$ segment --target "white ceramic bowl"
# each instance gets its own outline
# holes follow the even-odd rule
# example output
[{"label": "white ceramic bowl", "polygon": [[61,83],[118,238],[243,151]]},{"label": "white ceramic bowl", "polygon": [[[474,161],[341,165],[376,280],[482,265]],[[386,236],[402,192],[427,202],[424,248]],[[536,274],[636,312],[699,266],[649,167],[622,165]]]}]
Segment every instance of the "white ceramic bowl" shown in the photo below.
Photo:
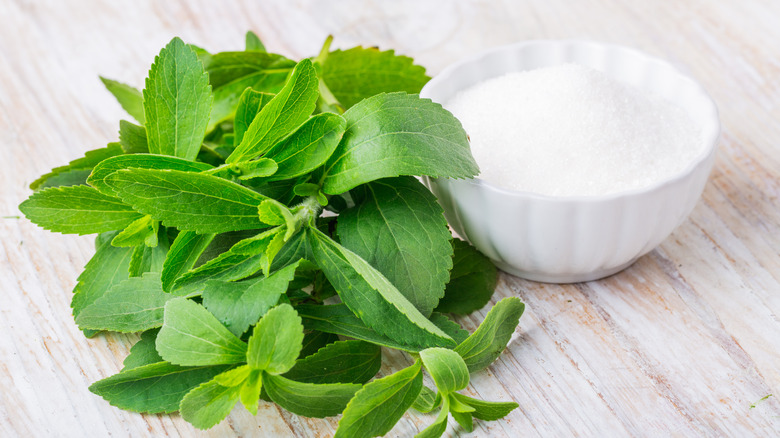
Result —
[{"label": "white ceramic bowl", "polygon": [[425,181],[438,198],[453,229],[494,261],[499,268],[509,273],[537,281],[560,283],[587,281],[611,275],[625,268],[661,243],[690,213],[701,194],[714,162],[719,130],[717,107],[701,86],[668,63],[630,48],[585,41],[565,40],[523,42],[493,49],[448,67],[423,88],[421,95],[444,105],[458,92],[485,80],[511,72],[527,70],[565,63],[574,63],[600,70],[613,78],[662,97],[680,106],[701,129],[702,152],[678,175],[648,187],[601,196],[555,197],[498,188],[480,179],[467,180],[429,179]]}]

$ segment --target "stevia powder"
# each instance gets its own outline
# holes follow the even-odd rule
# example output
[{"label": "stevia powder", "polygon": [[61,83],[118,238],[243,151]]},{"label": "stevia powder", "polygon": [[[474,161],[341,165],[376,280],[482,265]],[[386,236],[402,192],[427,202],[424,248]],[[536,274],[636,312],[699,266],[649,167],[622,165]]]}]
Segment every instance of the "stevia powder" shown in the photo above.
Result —
[{"label": "stevia powder", "polygon": [[581,65],[566,64],[546,68],[509,74],[480,83],[459,93],[445,107],[461,120],[470,138],[472,151],[481,169],[480,178],[502,188],[555,196],[583,196],[602,195],[649,186],[680,173],[704,149],[700,131],[683,109],[659,97],[648,94],[609,77],[602,72]]}]

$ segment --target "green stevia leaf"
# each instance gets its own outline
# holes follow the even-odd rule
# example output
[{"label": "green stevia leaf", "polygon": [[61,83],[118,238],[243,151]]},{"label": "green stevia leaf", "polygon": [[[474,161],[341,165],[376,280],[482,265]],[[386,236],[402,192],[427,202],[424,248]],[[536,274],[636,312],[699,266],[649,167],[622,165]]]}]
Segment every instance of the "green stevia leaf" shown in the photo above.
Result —
[{"label": "green stevia leaf", "polygon": [[299,361],[302,359],[314,354],[322,348],[334,342],[340,341],[338,335],[314,330],[305,333],[302,345],[302,349],[298,359]]},{"label": "green stevia leaf", "polygon": [[264,156],[272,159],[278,164],[278,170],[268,179],[271,181],[288,179],[307,174],[325,163],[336,148],[344,132],[346,122],[343,117],[332,113],[322,113],[312,117],[286,139],[272,147]]},{"label": "green stevia leaf", "polygon": [[467,242],[456,239],[451,242],[454,250],[453,265],[450,275],[450,281],[447,285],[444,296],[436,308],[437,312],[467,314],[486,306],[493,294],[498,280],[497,270],[490,260],[473,247]]},{"label": "green stevia leaf", "polygon": [[165,306],[163,325],[157,337],[156,344],[158,352],[164,360],[175,364],[188,366],[230,364],[239,363],[246,360],[247,345],[229,331],[210,313],[202,306],[190,300],[183,298],[176,298],[167,302]]},{"label": "green stevia leaf", "polygon": [[472,414],[468,412],[459,412],[454,410],[452,407],[450,413],[456,421],[465,431],[469,433],[473,431],[473,421]]},{"label": "green stevia leaf", "polygon": [[205,430],[214,426],[226,418],[237,402],[239,398],[240,390],[241,386],[229,387],[222,386],[212,380],[201,384],[186,394],[181,401],[180,406],[180,411],[182,418],[197,428]]},{"label": "green stevia leaf", "polygon": [[157,233],[159,223],[153,220],[149,215],[140,218],[130,224],[112,240],[112,245],[120,247],[129,247],[143,245],[153,247],[158,245]]},{"label": "green stevia leaf", "polygon": [[484,369],[496,359],[506,347],[515,329],[524,310],[524,304],[517,297],[509,297],[501,300],[490,310],[481,324],[467,339],[457,346],[454,350],[462,357],[471,373]]},{"label": "green stevia leaf", "polygon": [[133,250],[129,248],[118,248],[111,245],[110,241],[117,233],[107,233],[107,237],[96,247],[96,252],[86,265],[83,272],[79,275],[77,284],[74,289],[74,293],[71,305],[74,317],[78,317],[80,312],[104,294],[113,286],[129,278],[128,270]]},{"label": "green stevia leaf", "polygon": [[256,415],[258,411],[258,403],[263,387],[262,372],[259,370],[252,370],[241,388],[239,398],[242,404],[252,415]]},{"label": "green stevia leaf", "polygon": [[448,394],[450,405],[450,412],[469,413],[476,411],[474,408],[468,405],[463,403],[453,396],[453,393]]},{"label": "green stevia leaf", "polygon": [[318,80],[314,68],[308,59],[304,59],[297,64],[290,78],[282,89],[271,101],[262,108],[248,128],[241,142],[225,162],[232,163],[249,160],[261,155],[297,128],[308,119],[315,107],[318,94]]},{"label": "green stevia leaf", "polygon": [[344,411],[334,438],[353,437],[371,437],[380,436],[388,433],[414,402],[420,393],[422,386],[421,362],[417,361],[411,366],[388,376],[373,381],[367,384],[352,398]]},{"label": "green stevia leaf", "polygon": [[243,384],[252,372],[252,368],[247,365],[242,365],[224,372],[214,377],[214,381],[219,384],[226,387],[235,387]]},{"label": "green stevia leaf", "polygon": [[235,336],[241,336],[251,325],[256,323],[270,308],[277,304],[281,295],[285,293],[288,285],[294,275],[297,264],[293,264],[278,271],[267,277],[259,277],[240,282],[208,281],[203,292],[203,305],[225,325]]},{"label": "green stevia leaf", "polygon": [[400,93],[380,94],[363,100],[344,113],[347,123],[346,131],[338,147],[325,165],[324,193],[339,194],[367,182],[382,178],[403,175],[423,175],[453,178],[469,178],[478,174],[479,170],[471,154],[466,134],[458,120],[438,104],[429,100],[399,92]]},{"label": "green stevia leaf", "polygon": [[459,324],[451,320],[446,316],[437,312],[431,314],[429,320],[452,338],[458,344],[464,341],[470,334],[467,330],[463,329]]},{"label": "green stevia leaf", "polygon": [[166,302],[176,297],[163,291],[160,280],[160,273],[145,273],[141,276],[130,278],[114,286],[88,306],[83,309],[75,319],[80,329],[105,330],[128,333],[142,331],[162,326],[163,320],[163,309]]},{"label": "green stevia leaf", "polygon": [[87,181],[92,186],[106,195],[115,196],[117,192],[106,183],[105,178],[119,170],[132,168],[143,169],[166,169],[193,172],[199,172],[211,169],[213,167],[207,164],[189,161],[180,158],[161,155],[143,154],[132,154],[113,157],[102,162],[95,167]]},{"label": "green stevia leaf", "polygon": [[300,305],[295,307],[302,318],[305,328],[350,337],[386,347],[412,352],[421,351],[421,347],[405,344],[387,336],[378,333],[369,327],[359,318],[344,304],[335,305]]},{"label": "green stevia leaf", "polygon": [[41,176],[28,187],[33,190],[37,190],[49,187],[67,186],[84,184],[88,175],[93,167],[105,159],[122,154],[122,149],[118,143],[109,143],[106,148],[102,148],[86,152],[83,157],[73,160],[67,165],[54,168],[48,173]]},{"label": "green stevia leaf", "polygon": [[292,228],[295,227],[296,220],[288,207],[281,203],[273,199],[266,199],[257,207],[257,213],[260,221],[266,224],[274,226],[285,225]]},{"label": "green stevia leaf", "polygon": [[123,362],[123,371],[141,366],[159,362],[164,362],[157,352],[155,344],[157,334],[160,329],[152,329],[142,333],[140,339],[131,348],[128,355]]},{"label": "green stevia leaf", "polygon": [[209,78],[195,52],[180,39],[176,37],[160,52],[150,70],[143,92],[143,101],[149,150],[153,154],[171,155],[193,161],[197,155],[205,134],[212,103],[212,96]]},{"label": "green stevia leaf", "polygon": [[274,258],[268,271],[273,272],[282,268],[283,267],[295,262],[302,258],[306,259],[309,266],[312,264],[308,260],[313,260],[306,236],[305,232],[300,232],[293,235],[284,245],[279,251]]},{"label": "green stevia leaf", "polygon": [[239,179],[244,180],[261,177],[268,177],[274,175],[278,169],[277,163],[271,159],[267,158],[260,158],[252,161],[236,163],[231,166],[235,166],[240,174]]},{"label": "green stevia leaf", "polygon": [[256,237],[258,233],[258,230],[241,230],[243,231],[230,232],[217,234],[211,242],[206,248],[196,262],[194,267],[197,268],[214,259],[226,251],[230,250],[234,245],[244,239]]},{"label": "green stevia leaf", "polygon": [[273,94],[256,91],[251,88],[247,88],[242,94],[238,102],[234,119],[234,145],[240,144],[246,131],[256,116],[262,109],[274,96]]},{"label": "green stevia leaf", "polygon": [[328,383],[365,383],[375,376],[381,365],[381,348],[377,345],[357,340],[348,340],[335,342],[325,346],[315,353],[303,359],[297,360],[294,367],[284,374],[285,377],[296,381],[321,384]]},{"label": "green stevia leaf", "polygon": [[253,51],[266,52],[266,48],[258,36],[252,31],[248,31],[245,38],[246,42],[245,43],[246,51]]},{"label": "green stevia leaf", "polygon": [[485,421],[492,421],[500,419],[506,416],[513,410],[519,406],[516,402],[493,402],[476,399],[461,394],[455,393],[450,395],[460,402],[475,409],[472,413],[473,417]]},{"label": "green stevia leaf", "polygon": [[220,233],[230,231],[261,228],[262,225],[257,218],[257,206],[266,198],[258,193],[232,182],[214,176],[173,170],[159,170],[134,168],[114,172],[105,179],[106,183],[114,189],[122,200],[169,227],[175,227],[182,231],[193,231],[205,234]]},{"label": "green stevia leaf", "polygon": [[290,412],[307,417],[323,418],[340,414],[362,385],[349,383],[318,384],[297,382],[278,375],[263,374],[264,388],[271,400]]},{"label": "green stevia leaf", "polygon": [[252,335],[249,339],[249,345],[246,356],[246,360],[250,367],[261,370],[273,375],[285,373],[293,367],[302,347],[303,333],[303,327],[301,323],[301,319],[290,305],[282,304],[268,311],[256,325]]},{"label": "green stevia leaf", "polygon": [[380,51],[374,48],[355,47],[348,50],[337,50],[329,53],[327,58],[322,67],[322,77],[338,101],[347,109],[362,100],[380,93],[387,92],[404,91],[410,93],[419,93],[423,86],[430,79],[425,73],[425,68],[414,64],[412,58],[395,54],[393,50],[385,51]]},{"label": "green stevia leaf", "polygon": [[140,91],[133,87],[101,76],[100,79],[111,94],[112,93],[124,110],[141,124],[145,123],[144,109],[143,104],[143,96]]},{"label": "green stevia leaf", "polygon": [[134,247],[131,259],[128,269],[130,277],[137,277],[146,272],[161,272],[163,267],[164,260],[166,259],[169,245],[166,229],[159,229],[157,236],[158,244],[154,247],[149,247],[144,245]]},{"label": "green stevia leaf", "polygon": [[171,246],[163,265],[161,277],[163,290],[170,292],[175,280],[188,270],[192,269],[198,259],[213,240],[216,234],[198,234],[192,231],[182,231],[178,235]]},{"label": "green stevia leaf", "polygon": [[124,370],[115,375],[94,383],[89,387],[90,391],[102,397],[112,405],[124,409],[137,412],[152,413],[169,413],[177,411],[182,398],[191,390],[224,370],[226,366],[204,367],[182,367],[163,362],[159,362]]},{"label": "green stevia leaf", "polygon": [[34,193],[26,200],[20,204],[19,209],[30,221],[47,230],[67,234],[90,234],[122,229],[142,216],[130,206],[122,203],[119,199],[102,194],[92,187],[78,185],[76,186],[48,188]]},{"label": "green stevia leaf", "polygon": [[121,147],[124,152],[129,154],[144,153],[148,153],[149,151],[148,141],[145,127],[137,125],[124,120],[120,120],[119,138]]},{"label": "green stevia leaf", "polygon": [[420,357],[425,368],[434,380],[439,391],[446,394],[463,389],[468,386],[469,380],[469,371],[465,363],[458,353],[452,350],[441,348],[430,348],[420,352]]},{"label": "green stevia leaf", "polygon": [[450,347],[455,345],[454,341],[426,318],[380,273],[360,257],[338,244],[317,229],[309,229],[309,241],[315,261],[338,292],[343,302],[367,325],[379,333],[409,345],[426,348],[436,346]]},{"label": "green stevia leaf", "polygon": [[425,316],[429,316],[443,295],[452,265],[452,247],[450,243],[452,237],[441,207],[432,193],[413,177],[401,177],[375,181],[358,187],[351,193],[356,205],[343,211],[339,216],[337,229],[341,244],[364,259],[380,272]]},{"label": "green stevia leaf", "polygon": [[449,411],[449,403],[450,401],[448,397],[443,397],[442,407],[434,422],[425,429],[416,435],[415,438],[438,438],[442,436],[446,430],[447,422]]},{"label": "green stevia leaf", "polygon": [[427,413],[431,412],[439,406],[441,405],[442,401],[440,394],[432,390],[426,386],[422,386],[421,391],[414,403],[413,402],[412,408],[422,413]]}]

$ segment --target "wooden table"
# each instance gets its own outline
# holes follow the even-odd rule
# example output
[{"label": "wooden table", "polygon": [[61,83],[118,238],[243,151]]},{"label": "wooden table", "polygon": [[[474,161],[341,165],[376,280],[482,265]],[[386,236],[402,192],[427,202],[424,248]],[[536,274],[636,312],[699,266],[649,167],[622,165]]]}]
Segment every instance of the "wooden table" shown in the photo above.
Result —
[{"label": "wooden table", "polygon": [[[780,431],[780,196],[780,4],[776,1],[721,1],[689,0],[645,2],[611,0],[465,1],[340,1],[121,2],[1,0],[0,9],[0,150],[3,158],[0,176],[0,413],[0,437],[185,436],[330,436],[338,421],[302,419],[266,403],[255,418],[238,406],[227,420],[209,432],[198,432],[177,416],[141,415],[118,410],[87,390],[88,384],[116,372],[135,336],[106,335],[87,341],[72,322],[69,305],[76,277],[93,252],[92,239],[46,233],[18,215],[17,205],[31,193],[26,186],[42,173],[116,139],[119,118],[126,117],[97,78],[99,74],[141,87],[154,54],[174,35],[213,51],[241,49],[245,30],[255,30],[270,49],[296,58],[314,55],[327,34],[334,34],[336,46],[376,45],[413,56],[434,75],[450,62],[492,46],[536,38],[586,38],[629,45],[667,59],[701,82],[719,105],[723,129],[716,166],[701,200],[689,218],[660,247],[623,272],[605,280],[565,286],[535,283],[503,274],[495,298],[517,295],[528,304],[514,343],[490,369],[474,376],[468,392],[488,399],[515,400],[521,406],[503,421],[476,424],[476,436],[776,436]],[[391,433],[408,437],[432,421],[432,416],[408,414]],[[402,354],[389,354],[383,373],[409,363]],[[460,321],[471,330],[483,319],[486,309]],[[450,425],[448,433],[458,436],[465,432]]]}]

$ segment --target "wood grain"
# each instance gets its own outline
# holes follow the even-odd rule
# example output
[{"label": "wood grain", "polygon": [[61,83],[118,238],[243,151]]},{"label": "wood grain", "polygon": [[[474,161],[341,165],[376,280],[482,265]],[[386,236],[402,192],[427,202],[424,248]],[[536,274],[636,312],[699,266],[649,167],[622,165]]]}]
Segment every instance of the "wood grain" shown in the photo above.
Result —
[{"label": "wood grain", "polygon": [[[416,0],[264,1],[0,1],[0,150],[4,159],[0,180],[0,378],[0,436],[187,436],[271,436],[321,437],[333,435],[338,419],[315,420],[298,417],[265,403],[256,418],[237,407],[226,421],[208,432],[197,431],[177,416],[140,415],[115,409],[86,389],[91,382],[115,373],[136,337],[113,335],[86,340],[73,324],[69,304],[76,277],[94,250],[91,239],[47,233],[18,216],[18,204],[30,194],[27,185],[42,173],[117,138],[118,119],[127,117],[98,81],[98,74],[141,87],[155,53],[174,35],[213,51],[242,48],[244,30],[255,30],[270,49],[297,58],[315,54],[326,35],[334,34],[336,46],[376,45],[413,56],[433,74],[451,62],[491,46],[528,39],[549,38],[583,38],[625,44],[667,59],[702,83],[719,105],[723,129],[716,166],[702,198],[688,220],[662,245],[622,273],[601,281],[570,285],[539,284],[503,274],[495,297],[520,296],[528,306],[512,345],[490,369],[474,376],[467,393],[494,400],[516,400],[521,406],[503,421],[476,424],[475,436],[778,436],[780,425],[780,103],[780,3],[774,0],[709,2],[701,0],[638,2],[623,0],[438,1]],[[389,435],[411,436],[432,421],[432,416],[408,414]],[[383,373],[408,365],[410,359],[399,352],[387,352]],[[460,320],[467,329],[474,329],[488,309]],[[449,425],[448,435],[466,435],[460,428]]]}]

